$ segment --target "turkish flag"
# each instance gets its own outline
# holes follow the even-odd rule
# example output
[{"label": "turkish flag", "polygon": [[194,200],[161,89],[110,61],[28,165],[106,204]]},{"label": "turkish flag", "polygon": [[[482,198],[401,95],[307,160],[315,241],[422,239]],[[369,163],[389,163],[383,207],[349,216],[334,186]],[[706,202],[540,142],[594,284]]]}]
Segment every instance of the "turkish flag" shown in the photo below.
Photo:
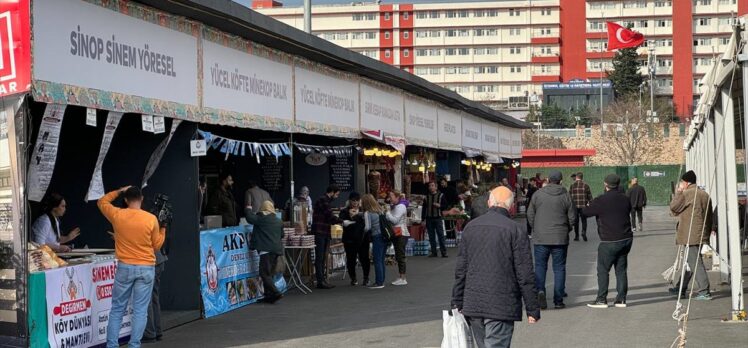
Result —
[{"label": "turkish flag", "polygon": [[608,45],[607,50],[612,51],[618,49],[636,47],[642,44],[645,40],[643,34],[626,28],[612,22],[607,22],[608,40]]}]

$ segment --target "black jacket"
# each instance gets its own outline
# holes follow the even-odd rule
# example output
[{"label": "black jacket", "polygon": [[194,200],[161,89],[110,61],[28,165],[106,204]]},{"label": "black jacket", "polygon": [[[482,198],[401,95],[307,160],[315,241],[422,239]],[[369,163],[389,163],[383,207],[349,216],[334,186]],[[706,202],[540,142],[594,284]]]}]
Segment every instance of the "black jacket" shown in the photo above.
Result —
[{"label": "black jacket", "polygon": [[601,241],[606,242],[618,241],[633,238],[633,234],[630,220],[631,204],[629,198],[618,190],[611,190],[591,201],[589,205],[583,209],[583,215],[590,217],[597,217],[598,231]]},{"label": "black jacket", "polygon": [[534,281],[533,260],[531,254],[529,238],[515,222],[510,219],[507,209],[493,208],[468,224],[463,233],[463,237],[459,247],[452,300],[452,306],[461,309],[464,315],[470,317],[510,321],[522,321],[523,299],[527,314],[539,320],[540,314],[537,292]]},{"label": "black jacket", "polygon": [[353,221],[356,223],[343,228],[342,242],[346,244],[359,245],[368,240],[367,235],[364,230],[365,228],[365,222],[363,218],[363,211],[360,209],[358,214],[351,215],[350,208],[345,208],[340,213],[339,219]]},{"label": "black jacket", "polygon": [[637,184],[633,186],[628,190],[627,195],[630,199],[630,202],[633,208],[644,208],[647,204],[647,198],[645,189],[641,186]]},{"label": "black jacket", "polygon": [[230,189],[225,191],[223,188],[218,188],[213,193],[208,204],[208,214],[213,215],[221,215],[223,227],[237,226],[238,222],[236,208],[236,202]]}]

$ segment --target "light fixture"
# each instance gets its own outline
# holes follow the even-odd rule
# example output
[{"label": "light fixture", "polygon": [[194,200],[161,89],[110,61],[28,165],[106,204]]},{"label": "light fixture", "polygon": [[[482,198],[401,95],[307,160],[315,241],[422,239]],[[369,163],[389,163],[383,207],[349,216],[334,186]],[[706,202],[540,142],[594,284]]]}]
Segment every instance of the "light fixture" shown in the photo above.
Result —
[{"label": "light fixture", "polygon": [[364,149],[364,155],[367,156],[373,156],[375,153],[375,149]]},{"label": "light fixture", "polygon": [[418,168],[420,172],[425,172],[426,169],[425,169],[424,165],[420,165],[422,166],[418,166],[420,167]]},{"label": "light fixture", "polygon": [[411,164],[411,162],[410,161],[406,159],[406,165],[410,166]]}]

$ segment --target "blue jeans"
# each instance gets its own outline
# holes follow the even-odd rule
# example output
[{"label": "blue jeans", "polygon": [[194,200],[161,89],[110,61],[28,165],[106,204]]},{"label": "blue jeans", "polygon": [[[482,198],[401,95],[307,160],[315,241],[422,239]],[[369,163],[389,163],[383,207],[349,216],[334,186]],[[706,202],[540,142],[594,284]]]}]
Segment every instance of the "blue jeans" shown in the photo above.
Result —
[{"label": "blue jeans", "polygon": [[568,249],[568,245],[534,245],[536,289],[540,292],[545,292],[546,280],[546,276],[549,258],[552,256],[554,279],[554,304],[563,303],[563,299],[565,292],[566,268],[566,262]]},{"label": "blue jeans", "polygon": [[139,348],[141,345],[141,341],[147,322],[147,313],[151,298],[155,275],[155,266],[131,265],[119,262],[117,266],[113,288],[112,303],[107,329],[107,348],[115,348],[119,347],[119,333],[121,328],[122,320],[128,305],[129,301],[132,295],[132,307],[133,313],[131,317],[131,331],[129,347],[134,348]]},{"label": "blue jeans", "polygon": [[445,234],[444,225],[443,219],[426,219],[426,226],[429,238],[431,249],[431,254],[436,256],[437,241],[438,237],[439,246],[440,250],[443,255],[446,254],[445,238]]},{"label": "blue jeans", "polygon": [[385,255],[387,247],[387,243],[381,233],[380,235],[372,236],[372,248],[373,260],[375,271],[375,285],[383,285],[385,278]]}]

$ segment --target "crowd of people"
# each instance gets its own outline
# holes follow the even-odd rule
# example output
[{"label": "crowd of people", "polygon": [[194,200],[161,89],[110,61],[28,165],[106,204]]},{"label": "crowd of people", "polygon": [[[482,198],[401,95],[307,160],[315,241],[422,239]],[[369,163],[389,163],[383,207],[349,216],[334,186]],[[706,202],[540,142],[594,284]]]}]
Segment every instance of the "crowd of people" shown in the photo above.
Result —
[{"label": "crowd of people", "polygon": [[[596,309],[608,308],[609,273],[614,267],[616,275],[616,296],[612,304],[617,308],[627,308],[628,278],[628,256],[631,251],[635,232],[643,232],[642,212],[647,203],[646,192],[636,178],[632,179],[627,192],[622,188],[620,176],[612,173],[604,178],[604,194],[592,199],[589,185],[584,183],[584,173],[575,173],[569,191],[562,185],[563,175],[555,170],[544,180],[538,173],[525,188],[528,230],[524,229],[509,217],[515,202],[516,193],[504,185],[493,189],[486,195],[488,210],[465,227],[459,249],[451,305],[462,312],[471,323],[470,329],[478,347],[510,347],[514,323],[522,320],[523,303],[529,324],[534,324],[540,320],[542,310],[548,309],[545,282],[549,259],[552,259],[554,275],[554,309],[565,309],[566,261],[571,232],[575,231],[575,240],[588,240],[586,218],[596,217],[599,239],[597,262],[598,293],[594,301],[586,306]],[[689,171],[682,176],[670,205],[670,211],[678,220],[676,244],[686,248],[687,264],[682,281],[668,291],[679,296],[686,293],[690,278],[695,275],[695,300],[710,300],[709,282],[699,249],[702,244],[707,243],[713,229],[711,200],[708,194],[697,186],[695,172]]]}]

